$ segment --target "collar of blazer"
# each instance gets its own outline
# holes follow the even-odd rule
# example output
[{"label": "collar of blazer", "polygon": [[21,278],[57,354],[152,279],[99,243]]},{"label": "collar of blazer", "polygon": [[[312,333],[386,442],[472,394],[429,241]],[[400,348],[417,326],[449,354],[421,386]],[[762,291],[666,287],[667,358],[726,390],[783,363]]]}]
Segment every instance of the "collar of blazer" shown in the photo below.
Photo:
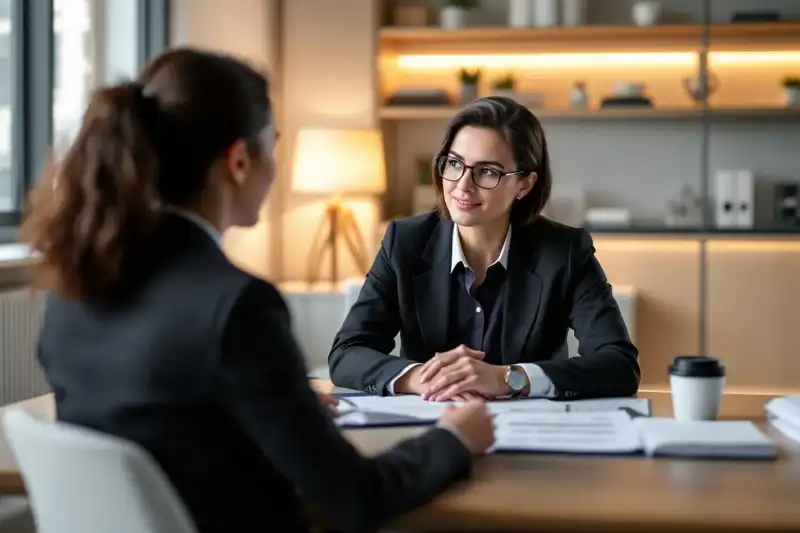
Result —
[{"label": "collar of blazer", "polygon": [[[542,290],[542,279],[534,272],[535,246],[532,234],[535,224],[527,227],[515,227],[511,236],[508,253],[507,284],[504,303],[502,331],[502,364],[515,364],[522,361],[525,351],[525,346],[538,314]],[[452,221],[441,219],[435,227],[421,256],[427,265],[415,276],[413,282],[417,318],[424,341],[431,353],[452,348],[446,345],[450,306],[450,281],[454,231]]]}]

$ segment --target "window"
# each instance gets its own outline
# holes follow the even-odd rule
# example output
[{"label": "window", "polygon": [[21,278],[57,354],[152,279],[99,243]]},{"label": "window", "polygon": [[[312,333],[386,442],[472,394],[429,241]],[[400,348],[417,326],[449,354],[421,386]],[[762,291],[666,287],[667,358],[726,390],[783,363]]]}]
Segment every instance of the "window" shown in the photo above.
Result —
[{"label": "window", "polygon": [[57,150],[62,148],[73,139],[79,128],[93,85],[93,73],[94,57],[92,46],[91,0],[54,0],[53,11],[54,50],[53,105],[53,136],[54,146]]},{"label": "window", "polygon": [[12,8],[13,8],[12,0],[0,0],[0,212],[10,212],[16,209],[17,188],[14,179],[12,151],[12,113],[14,82],[14,72],[13,65],[14,49]]},{"label": "window", "polygon": [[143,62],[161,51],[167,44],[169,0],[0,0],[0,241],[14,240],[26,191],[41,174],[44,163],[52,150],[60,151],[73,140],[80,126],[91,92],[97,82],[109,81],[124,66],[125,77],[133,76]]}]

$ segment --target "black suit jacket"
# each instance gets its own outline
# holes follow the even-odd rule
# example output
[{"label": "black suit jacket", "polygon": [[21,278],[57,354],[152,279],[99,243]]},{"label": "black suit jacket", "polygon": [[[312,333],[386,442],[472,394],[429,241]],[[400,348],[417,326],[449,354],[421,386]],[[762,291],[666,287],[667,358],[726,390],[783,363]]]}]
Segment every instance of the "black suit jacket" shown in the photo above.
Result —
[{"label": "black suit jacket", "polygon": [[303,361],[292,336],[287,308],[274,287],[233,267],[214,241],[196,225],[178,216],[168,216],[126,297],[109,302],[48,300],[38,354],[55,394],[58,419],[136,441],[150,452],[174,484],[202,533],[240,531],[307,531],[302,511],[307,503],[319,509],[332,525],[349,530],[369,530],[395,515],[424,502],[454,480],[468,473],[471,455],[455,435],[436,428],[376,458],[364,458],[341,436],[309,386]]},{"label": "black suit jacket", "polygon": [[[562,225],[541,217],[531,225],[513,228],[509,254],[507,285],[502,330],[502,364],[537,363],[554,384],[559,398],[572,399],[636,394],[640,378],[637,349],[632,343],[609,284],[595,256],[591,237],[587,231]],[[335,384],[378,394],[387,394],[387,384],[409,363],[428,361],[436,352],[455,348],[447,345],[453,224],[434,212],[390,223],[357,301],[351,309],[334,341],[329,358],[330,376]],[[556,357],[562,350],[569,327],[573,328],[579,341],[580,357],[568,359]],[[390,356],[398,330],[401,337],[401,357]]]}]

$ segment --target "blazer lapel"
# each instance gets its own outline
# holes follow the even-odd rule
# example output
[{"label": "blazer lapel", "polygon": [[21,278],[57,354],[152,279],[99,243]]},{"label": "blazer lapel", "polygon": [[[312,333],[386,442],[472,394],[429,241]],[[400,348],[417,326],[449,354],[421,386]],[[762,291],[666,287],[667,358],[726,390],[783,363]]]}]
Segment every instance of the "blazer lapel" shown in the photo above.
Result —
[{"label": "blazer lapel", "polygon": [[509,254],[508,273],[503,313],[502,338],[502,364],[513,364],[521,362],[526,343],[538,314],[542,290],[542,280],[534,271],[534,265],[532,260],[534,256],[533,243],[529,237],[530,226],[523,228],[514,228]]},{"label": "blazer lapel", "polygon": [[431,236],[422,255],[426,268],[413,278],[416,313],[422,336],[427,348],[434,352],[446,349],[450,302],[450,269],[452,242],[452,223],[441,219]]}]

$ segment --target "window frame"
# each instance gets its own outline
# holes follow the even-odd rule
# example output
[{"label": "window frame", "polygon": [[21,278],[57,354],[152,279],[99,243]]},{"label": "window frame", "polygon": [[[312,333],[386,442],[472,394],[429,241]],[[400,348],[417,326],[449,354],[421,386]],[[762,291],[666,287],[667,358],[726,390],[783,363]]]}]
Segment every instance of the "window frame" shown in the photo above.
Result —
[{"label": "window frame", "polygon": [[[11,161],[17,209],[10,211],[0,211],[0,242],[15,242],[28,191],[39,178],[52,148],[54,130],[53,117],[55,70],[54,45],[54,0],[11,0],[12,42],[11,67],[12,71],[11,130]],[[141,66],[170,45],[170,0],[137,0],[137,63]],[[100,38],[95,42],[100,48],[95,55],[95,61],[103,60],[107,34],[99,27]],[[93,0],[107,8],[109,0]],[[92,22],[101,26],[106,22],[101,19]],[[93,16],[98,13],[92,5]],[[103,83],[102,78],[96,78],[96,82]],[[102,73],[102,67],[95,70]]]},{"label": "window frame", "polygon": [[53,24],[53,0],[41,0],[34,2],[23,0],[11,0],[12,40],[12,94],[11,115],[12,142],[11,146],[12,176],[16,193],[16,210],[9,212],[0,212],[0,227],[18,227],[21,217],[21,212],[29,187],[40,175],[47,157],[52,138],[53,74],[53,43],[54,39]]}]

